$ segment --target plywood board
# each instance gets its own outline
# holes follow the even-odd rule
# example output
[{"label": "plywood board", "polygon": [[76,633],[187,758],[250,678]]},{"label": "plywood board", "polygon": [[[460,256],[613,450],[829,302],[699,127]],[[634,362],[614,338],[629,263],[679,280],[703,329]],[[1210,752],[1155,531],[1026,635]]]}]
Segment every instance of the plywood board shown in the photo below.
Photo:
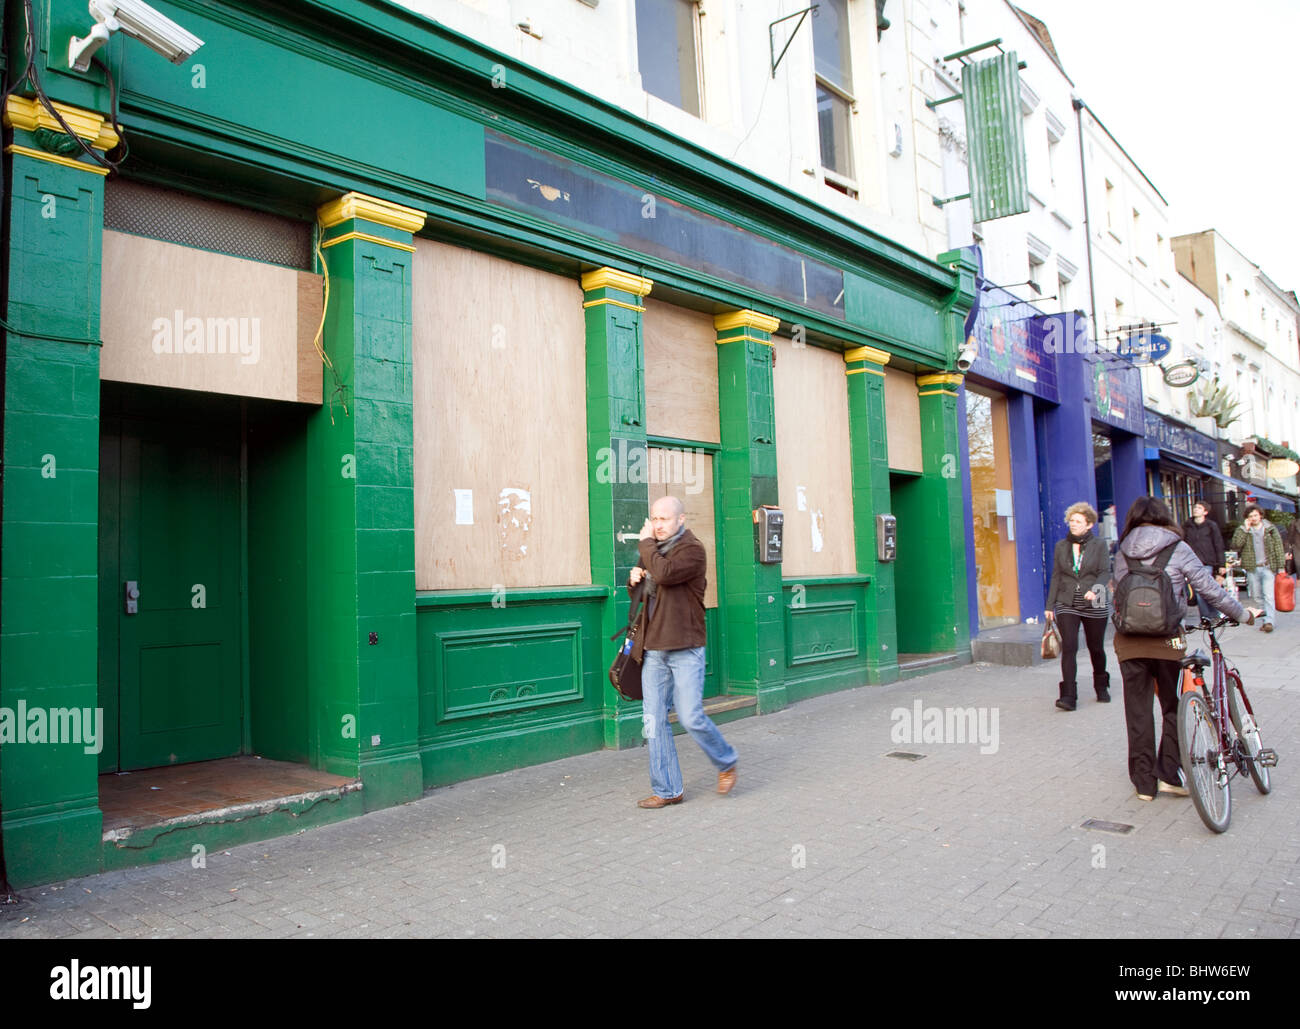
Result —
[{"label": "plywood board", "polygon": [[716,535],[716,521],[714,503],[712,454],[694,449],[680,450],[649,447],[647,455],[650,504],[667,495],[676,496],[684,504],[687,526],[705,546],[708,559],[705,608],[717,608]]},{"label": "plywood board", "polygon": [[885,367],[885,396],[888,445],[888,464],[891,469],[919,472],[923,470],[921,441],[919,396],[915,377],[909,373]]},{"label": "plywood board", "polygon": [[643,319],[647,432],[652,435],[714,443],[720,443],[717,346],[712,316],[648,299]]},{"label": "plywood board", "polygon": [[321,317],[321,277],[307,272],[107,230],[103,234],[100,373],[101,379],[251,397],[321,403],[321,364],[311,343]]},{"label": "plywood board", "polygon": [[774,395],[780,508],[786,513],[782,577],[854,574],[856,570],[847,385],[843,356],[816,347],[796,346],[785,338],[775,337]]},{"label": "plywood board", "polygon": [[509,604],[508,588],[591,584],[587,497],[585,333],[580,283],[468,250],[417,238],[413,274],[414,463],[417,589],[506,589],[502,601]]}]

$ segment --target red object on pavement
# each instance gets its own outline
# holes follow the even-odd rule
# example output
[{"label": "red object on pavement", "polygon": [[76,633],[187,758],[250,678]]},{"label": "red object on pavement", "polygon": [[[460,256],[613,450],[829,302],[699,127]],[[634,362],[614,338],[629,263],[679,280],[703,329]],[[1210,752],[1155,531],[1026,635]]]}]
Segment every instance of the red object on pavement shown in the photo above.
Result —
[{"label": "red object on pavement", "polygon": [[1289,612],[1295,609],[1295,578],[1284,572],[1275,575],[1275,607],[1278,612]]}]

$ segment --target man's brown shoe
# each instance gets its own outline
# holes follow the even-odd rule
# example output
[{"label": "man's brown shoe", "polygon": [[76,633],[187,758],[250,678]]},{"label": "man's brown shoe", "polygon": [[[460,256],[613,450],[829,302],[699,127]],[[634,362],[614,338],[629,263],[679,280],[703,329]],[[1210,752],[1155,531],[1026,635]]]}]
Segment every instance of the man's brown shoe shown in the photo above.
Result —
[{"label": "man's brown shoe", "polygon": [[724,795],[728,794],[734,787],[737,779],[736,766],[719,773],[718,778],[717,793]]},{"label": "man's brown shoe", "polygon": [[653,795],[638,801],[638,807],[645,809],[658,809],[667,806],[681,803],[684,797],[684,793],[672,798],[664,798],[657,795]]}]

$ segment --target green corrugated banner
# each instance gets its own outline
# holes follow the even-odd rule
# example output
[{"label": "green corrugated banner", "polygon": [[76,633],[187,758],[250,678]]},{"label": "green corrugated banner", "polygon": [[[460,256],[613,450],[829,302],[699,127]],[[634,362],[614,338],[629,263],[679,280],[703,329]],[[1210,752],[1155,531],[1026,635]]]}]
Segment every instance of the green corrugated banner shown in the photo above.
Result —
[{"label": "green corrugated banner", "polygon": [[973,221],[983,222],[1029,211],[1025,147],[1022,119],[1019,107],[1020,90],[1017,54],[1013,51],[967,65],[963,70],[962,83],[966,126]]}]

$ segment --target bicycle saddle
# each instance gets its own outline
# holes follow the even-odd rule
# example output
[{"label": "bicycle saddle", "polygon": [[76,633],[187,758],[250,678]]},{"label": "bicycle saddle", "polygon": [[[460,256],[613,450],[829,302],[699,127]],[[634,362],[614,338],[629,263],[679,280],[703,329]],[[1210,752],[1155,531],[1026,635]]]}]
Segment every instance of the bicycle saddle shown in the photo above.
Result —
[{"label": "bicycle saddle", "polygon": [[1180,660],[1180,667],[1185,668],[1200,668],[1212,665],[1212,658],[1203,651],[1198,650]]}]

